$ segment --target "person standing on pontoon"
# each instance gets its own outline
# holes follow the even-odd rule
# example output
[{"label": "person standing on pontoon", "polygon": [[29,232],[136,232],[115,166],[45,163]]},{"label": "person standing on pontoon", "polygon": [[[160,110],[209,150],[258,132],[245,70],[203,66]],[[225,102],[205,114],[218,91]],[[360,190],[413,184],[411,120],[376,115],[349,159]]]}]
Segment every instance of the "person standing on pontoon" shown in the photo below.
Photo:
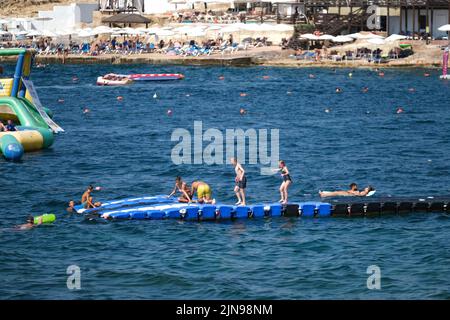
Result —
[{"label": "person standing on pontoon", "polygon": [[283,181],[279,189],[281,197],[282,198],[278,201],[283,204],[287,204],[288,200],[288,189],[291,184],[292,184],[292,179],[290,175],[289,171],[284,161],[280,159],[279,164],[279,168],[274,171],[279,171],[283,180]]},{"label": "person standing on pontoon", "polygon": [[235,186],[234,191],[237,197],[238,201],[235,205],[246,205],[246,197],[245,192],[247,180],[245,173],[245,171],[241,164],[237,162],[237,159],[233,157],[229,160],[234,167],[236,175],[235,180],[236,185]]}]

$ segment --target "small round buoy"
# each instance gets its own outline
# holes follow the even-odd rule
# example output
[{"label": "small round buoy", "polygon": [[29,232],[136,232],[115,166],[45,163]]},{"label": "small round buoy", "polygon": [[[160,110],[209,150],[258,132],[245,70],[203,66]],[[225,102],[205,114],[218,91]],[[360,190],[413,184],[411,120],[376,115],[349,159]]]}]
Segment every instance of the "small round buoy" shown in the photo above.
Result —
[{"label": "small round buoy", "polygon": [[351,72],[347,75],[351,78],[353,74]]},{"label": "small round buoy", "polygon": [[226,78],[223,76],[219,76],[218,80],[219,79],[220,80],[224,80]]},{"label": "small round buoy", "polygon": [[409,88],[408,91],[411,92],[415,92],[416,91],[415,88]]},{"label": "small round buoy", "polygon": [[170,116],[171,116],[173,112],[171,111],[173,110],[169,109],[167,111],[167,115]]},{"label": "small round buoy", "polygon": [[290,91],[285,92],[288,94],[286,95],[291,95],[293,93]]},{"label": "small round buoy", "polygon": [[123,97],[121,96],[117,96],[117,100],[120,101],[124,100],[123,99]]},{"label": "small round buoy", "polygon": [[396,111],[397,114],[403,113],[404,112],[403,108],[399,107]]},{"label": "small round buoy", "polygon": [[246,97],[248,95],[245,93],[240,93],[241,98],[242,97]]},{"label": "small round buoy", "polygon": [[186,94],[186,97],[190,97],[190,94]]},{"label": "small round buoy", "polygon": [[154,99],[158,98],[158,97],[157,93],[154,93],[153,97]]},{"label": "small round buoy", "polygon": [[83,111],[84,115],[85,114],[90,112],[90,109],[88,108],[84,108]]},{"label": "small round buoy", "polygon": [[331,109],[327,108],[323,111],[325,111],[325,113],[330,113]]},{"label": "small round buoy", "polygon": [[99,186],[95,187],[96,192],[97,191],[99,191],[103,188]]}]

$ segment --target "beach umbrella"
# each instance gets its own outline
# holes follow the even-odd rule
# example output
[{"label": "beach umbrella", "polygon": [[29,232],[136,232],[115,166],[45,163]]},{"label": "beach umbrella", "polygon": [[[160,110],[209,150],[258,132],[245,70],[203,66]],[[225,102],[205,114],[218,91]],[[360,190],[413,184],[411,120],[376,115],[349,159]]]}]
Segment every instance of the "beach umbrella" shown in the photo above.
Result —
[{"label": "beach umbrella", "polygon": [[145,32],[145,33],[150,34],[156,34],[160,31],[163,30],[159,27],[149,27],[151,28],[147,28]]},{"label": "beach umbrella", "polygon": [[387,42],[383,39],[377,38],[371,38],[366,40],[368,41],[366,42],[373,44],[379,45],[383,45]]},{"label": "beach umbrella", "polygon": [[95,35],[106,34],[111,34],[113,33],[113,29],[109,27],[105,26],[98,26],[92,30],[91,34]]},{"label": "beach umbrella", "polygon": [[450,24],[445,24],[447,25],[444,25],[438,28],[439,31],[444,31],[449,32],[450,30]]},{"label": "beach umbrella", "polygon": [[201,30],[193,30],[192,32],[188,32],[187,35],[189,37],[204,37],[206,34],[206,32]]},{"label": "beach umbrella", "polygon": [[339,36],[336,36],[333,40],[333,42],[342,43],[354,41],[354,39],[350,37],[346,36],[342,36],[343,35]]},{"label": "beach umbrella", "polygon": [[304,34],[299,37],[301,38],[311,40],[319,40],[319,37],[313,34],[307,33],[308,34]]},{"label": "beach umbrella", "polygon": [[70,29],[63,29],[61,30],[57,30],[56,33],[58,36],[63,36],[76,35],[78,32],[74,30]]},{"label": "beach umbrella", "polygon": [[26,36],[30,37],[41,36],[42,34],[42,32],[37,30],[32,30],[26,34],[28,35]]},{"label": "beach umbrella", "polygon": [[371,33],[365,33],[359,32],[361,33],[357,33],[349,34],[348,36],[355,39],[366,39],[379,38],[383,39],[381,38],[385,38],[381,36]]},{"label": "beach umbrella", "polygon": [[386,43],[387,42],[391,42],[401,40],[407,39],[407,36],[395,34],[390,35],[389,37],[385,38]]},{"label": "beach umbrella", "polygon": [[77,36],[81,38],[85,37],[89,37],[93,36],[93,35],[90,30],[86,30],[82,29],[84,30],[79,31],[77,35]]},{"label": "beach umbrella", "polygon": [[322,35],[318,37],[320,41],[321,40],[334,40],[335,38],[334,36],[325,34],[323,35]]},{"label": "beach umbrella", "polygon": [[167,36],[171,36],[175,35],[175,32],[171,30],[162,29],[157,32],[156,33],[157,36],[163,36],[161,37]]},{"label": "beach umbrella", "polygon": [[230,33],[239,32],[241,29],[237,26],[235,25],[237,24],[231,24],[226,26],[221,29],[221,32],[226,33]]},{"label": "beach umbrella", "polygon": [[293,25],[281,24],[275,24],[277,25],[273,25],[273,27],[272,27],[274,31],[287,32],[292,31],[294,30]]},{"label": "beach umbrella", "polygon": [[214,31],[221,30],[222,28],[222,26],[216,25],[212,26],[211,25],[208,29],[208,31]]},{"label": "beach umbrella", "polygon": [[14,35],[19,36],[24,36],[28,34],[28,32],[26,31],[16,31],[12,32]]}]

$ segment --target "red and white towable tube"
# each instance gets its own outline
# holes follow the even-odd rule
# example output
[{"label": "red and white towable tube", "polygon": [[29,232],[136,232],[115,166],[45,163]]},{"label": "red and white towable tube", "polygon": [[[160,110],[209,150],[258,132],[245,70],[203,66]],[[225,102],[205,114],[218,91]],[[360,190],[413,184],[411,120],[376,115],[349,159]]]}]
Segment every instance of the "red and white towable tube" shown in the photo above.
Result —
[{"label": "red and white towable tube", "polygon": [[134,81],[151,81],[170,80],[179,80],[184,78],[184,74],[133,74],[128,76],[128,78]]}]

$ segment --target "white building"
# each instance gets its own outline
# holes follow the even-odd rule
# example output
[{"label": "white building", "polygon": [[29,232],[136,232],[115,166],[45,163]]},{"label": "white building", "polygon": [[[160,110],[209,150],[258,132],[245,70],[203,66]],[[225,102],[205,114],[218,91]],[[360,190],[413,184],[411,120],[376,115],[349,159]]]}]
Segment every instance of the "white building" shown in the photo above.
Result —
[{"label": "white building", "polygon": [[68,29],[75,29],[80,27],[84,23],[93,23],[93,12],[98,10],[98,4],[95,2],[91,3],[74,3],[64,6],[54,6],[52,11],[38,11],[38,18],[31,22],[35,30],[49,30],[54,32],[59,30]]}]

